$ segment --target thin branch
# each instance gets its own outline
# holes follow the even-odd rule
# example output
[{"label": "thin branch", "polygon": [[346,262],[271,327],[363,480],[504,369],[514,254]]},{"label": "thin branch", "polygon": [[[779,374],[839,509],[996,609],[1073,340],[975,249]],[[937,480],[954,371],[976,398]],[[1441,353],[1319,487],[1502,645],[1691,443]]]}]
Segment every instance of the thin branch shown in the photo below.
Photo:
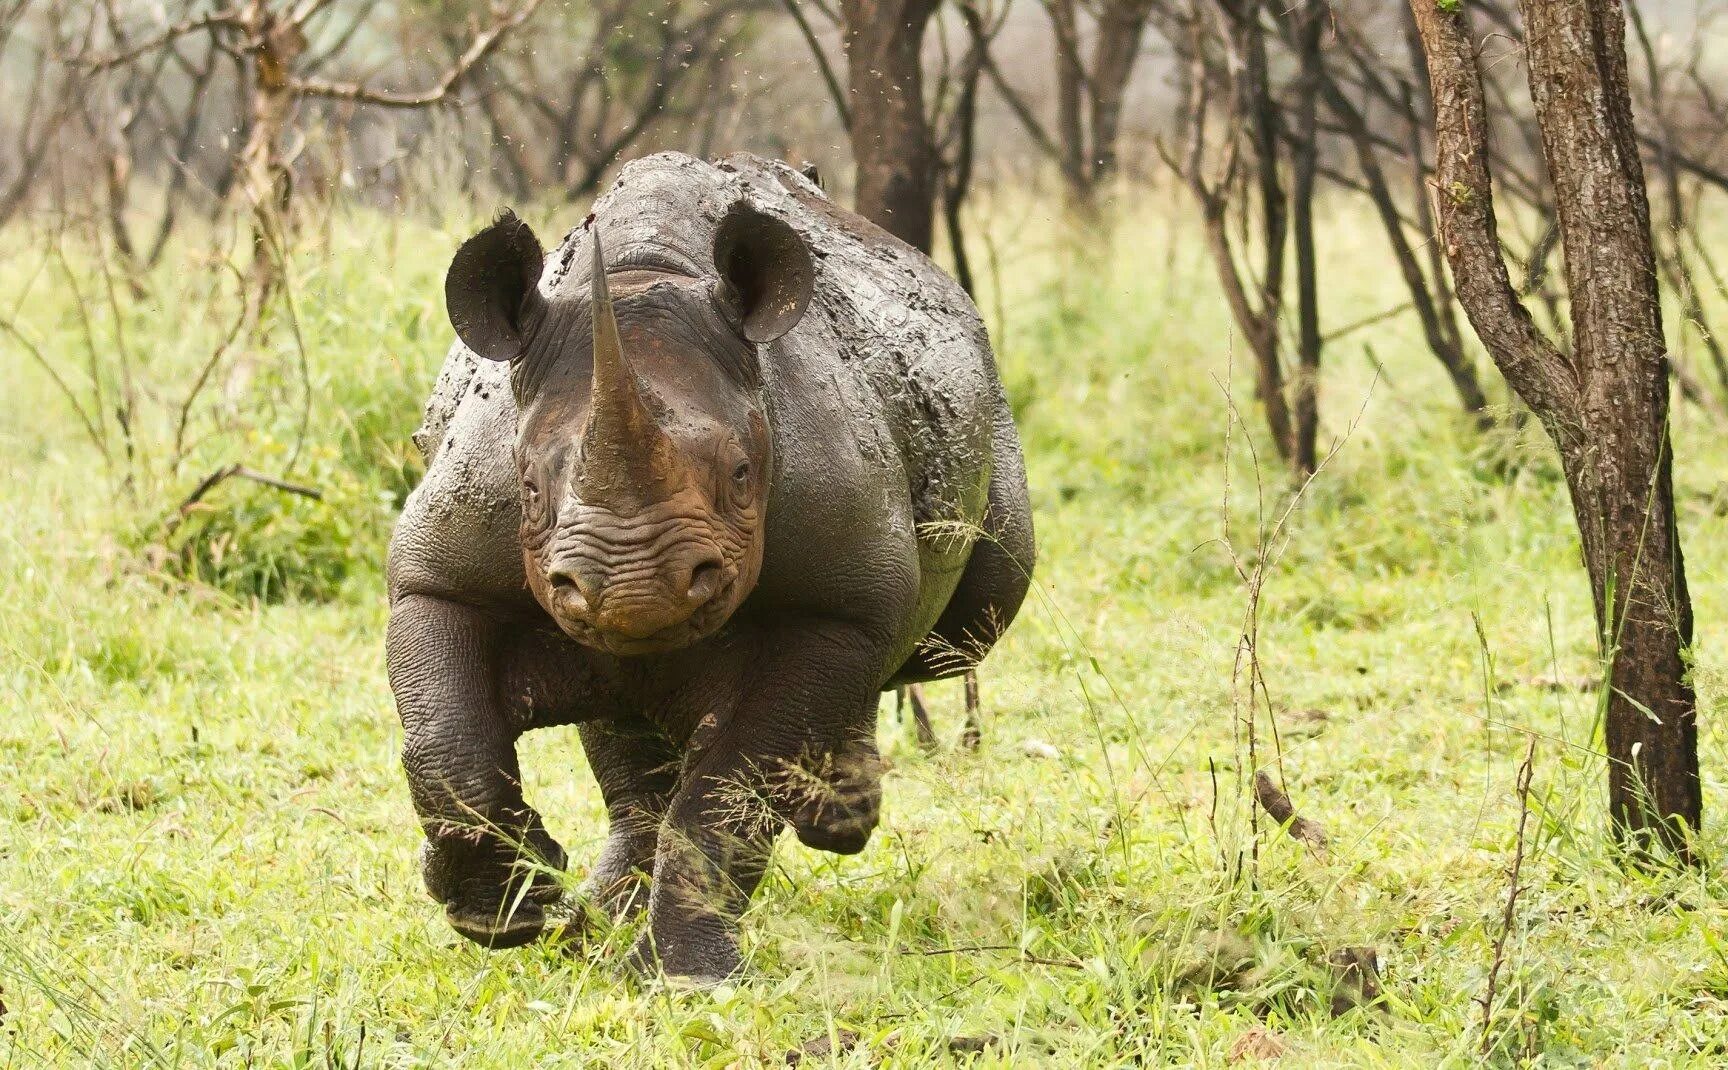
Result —
[{"label": "thin branch", "polygon": [[479,32],[466,50],[432,87],[418,92],[402,93],[374,89],[359,83],[330,82],[320,80],[288,79],[289,92],[299,96],[345,101],[395,109],[418,109],[441,103],[457,90],[474,69],[496,49],[504,34],[527,21],[541,5],[544,0],[527,0],[515,12]]},{"label": "thin branch", "polygon": [[782,0],[783,5],[794,21],[806,43],[819,73],[831,97],[843,129],[850,130],[851,118],[845,92],[827,55],[802,9],[800,0]]},{"label": "thin branch", "polygon": [[110,457],[102,435],[70,386],[36,344],[30,339],[9,319],[0,319],[0,329],[15,338],[25,351],[46,373],[71,406],[90,440],[106,460]]},{"label": "thin branch", "polygon": [[1513,860],[1509,875],[1507,897],[1503,911],[1501,929],[1496,938],[1485,991],[1479,1001],[1483,1009],[1481,1052],[1485,1057],[1492,1048],[1493,1035],[1491,1028],[1499,975],[1504,962],[1506,944],[1513,925],[1522,864],[1525,856],[1526,828],[1530,812],[1529,797],[1537,738],[1532,734],[1516,781],[1520,807],[1520,813]]},{"label": "thin branch", "polygon": [[80,59],[77,64],[93,72],[129,63],[180,38],[194,33],[222,28],[246,29],[244,14],[239,9],[225,8],[168,26],[149,37],[118,52]]}]

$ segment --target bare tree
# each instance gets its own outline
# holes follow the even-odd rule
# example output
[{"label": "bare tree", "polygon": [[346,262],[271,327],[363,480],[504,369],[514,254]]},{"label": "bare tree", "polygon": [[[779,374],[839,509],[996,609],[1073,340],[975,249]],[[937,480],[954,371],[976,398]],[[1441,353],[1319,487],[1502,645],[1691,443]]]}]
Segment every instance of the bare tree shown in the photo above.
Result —
[{"label": "bare tree", "polygon": [[187,5],[180,20],[142,30],[126,25],[112,6],[104,9],[113,50],[81,61],[89,71],[116,71],[130,84],[141,71],[160,71],[181,40],[206,37],[211,47],[233,56],[236,89],[246,102],[244,137],[233,157],[233,186],[251,215],[253,244],[248,322],[253,324],[278,284],[290,198],[289,138],[299,106],[307,100],[328,100],[400,110],[420,109],[447,102],[509,32],[528,20],[543,0],[523,0],[517,8],[492,10],[489,22],[473,31],[461,53],[425,88],[405,92],[380,88],[363,81],[342,81],[319,78],[312,70],[330,55],[309,50],[308,28],[330,8],[329,0],[242,0],[202,13]]},{"label": "bare tree", "polygon": [[918,249],[931,249],[938,160],[935,141],[926,115],[923,88],[922,48],[926,28],[941,0],[841,0],[844,46],[847,59],[850,124],[849,133],[856,168],[855,205],[858,212]]},{"label": "bare tree", "polygon": [[[726,65],[747,32],[758,4],[749,0],[602,0],[549,12],[539,20],[563,45],[553,50],[526,38],[502,49],[485,72],[475,101],[489,128],[488,150],[501,157],[506,181],[519,198],[551,188],[573,201],[594,195],[608,166],[671,120],[718,113],[717,87],[724,83]],[[460,54],[467,31],[459,22],[441,27],[440,34],[452,55]]]},{"label": "bare tree", "polygon": [[1297,477],[1306,477],[1318,469],[1319,378],[1322,342],[1319,320],[1318,267],[1314,228],[1314,207],[1319,165],[1319,101],[1325,78],[1320,39],[1329,14],[1326,0],[1297,0],[1286,9],[1282,21],[1299,66],[1293,90],[1292,113],[1287,132],[1291,171],[1291,216],[1295,258],[1297,303],[1297,363],[1293,394],[1294,423],[1289,458]]},{"label": "bare tree", "polygon": [[96,19],[93,12],[81,19],[52,0],[0,0],[0,56],[9,70],[28,70],[23,104],[0,119],[0,201],[0,225],[11,219],[26,203],[49,156],[48,147],[77,113],[88,89],[80,70],[60,62],[64,57],[84,55],[90,48]]},{"label": "bare tree", "polygon": [[1486,146],[1487,103],[1463,4],[1412,0],[1411,6],[1425,51],[1434,100],[1440,233],[1466,315],[1501,371],[1542,422],[1558,449],[1575,512],[1594,598],[1601,653],[1607,668],[1605,728],[1610,815],[1617,832],[1639,850],[1658,843],[1689,860],[1701,815],[1695,695],[1685,666],[1694,626],[1674,508],[1668,426],[1668,376],[1648,204],[1628,86],[1624,14],[1619,1],[1523,0],[1530,89],[1555,198],[1570,301],[1573,345],[1568,353],[1540,332],[1513,288],[1500,249]]},{"label": "bare tree", "polygon": [[[1421,146],[1432,139],[1427,115],[1417,108],[1415,88],[1376,57],[1348,23],[1338,20],[1346,74],[1322,66],[1320,95],[1339,132],[1346,138],[1355,159],[1362,194],[1369,200],[1381,225],[1429,349],[1441,363],[1465,410],[1484,419],[1487,400],[1474,366],[1466,352],[1454,312],[1455,306],[1439,248],[1427,237],[1434,232],[1427,181],[1430,171]],[[1396,117],[1406,133],[1402,145],[1376,135],[1367,110],[1373,103]],[[1407,173],[1409,215],[1405,212],[1383,157]],[[1426,261],[1418,252],[1418,243],[1428,251]]]},{"label": "bare tree", "polygon": [[[1678,70],[1663,62],[1637,2],[1627,8],[1643,64],[1646,125],[1652,132],[1643,139],[1650,150],[1665,214],[1656,244],[1659,266],[1679,304],[1682,350],[1695,338],[1705,349],[1721,390],[1728,391],[1728,355],[1709,324],[1688,243],[1696,239],[1688,215],[1679,145],[1699,141],[1683,128],[1678,106],[1669,85],[1684,78],[1705,89],[1693,113],[1700,111],[1715,117],[1707,85],[1700,74],[1703,58],[1703,33],[1696,35],[1686,63]],[[1683,391],[1697,399],[1703,399],[1703,388],[1686,376],[1680,379]],[[1677,377],[1686,375],[1683,364],[1675,363]]]},{"label": "bare tree", "polygon": [[[1158,0],[1042,0],[1051,25],[1056,86],[1055,122],[1047,129],[1024,94],[994,61],[985,66],[991,82],[1036,146],[1059,167],[1072,204],[1088,212],[1093,208],[1097,187],[1117,171],[1122,117],[1128,89],[1141,53],[1145,30]],[[1091,49],[1087,51],[1085,29],[1090,26]]]},{"label": "bare tree", "polygon": [[[1270,80],[1265,26],[1261,20],[1262,0],[1193,0],[1177,14],[1169,34],[1180,54],[1182,144],[1165,158],[1200,206],[1208,250],[1233,318],[1255,360],[1256,389],[1278,457],[1291,465],[1298,456],[1279,333],[1284,303],[1286,248],[1289,231],[1289,206],[1282,178],[1281,119]],[[1224,133],[1216,147],[1210,141],[1213,120],[1221,117]]]}]

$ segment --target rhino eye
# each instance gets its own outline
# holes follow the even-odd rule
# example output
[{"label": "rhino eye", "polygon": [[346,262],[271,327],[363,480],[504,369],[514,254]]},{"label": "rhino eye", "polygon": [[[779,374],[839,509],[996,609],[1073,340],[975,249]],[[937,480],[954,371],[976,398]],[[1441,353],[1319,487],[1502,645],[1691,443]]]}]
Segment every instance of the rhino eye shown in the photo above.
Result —
[{"label": "rhino eye", "polygon": [[735,467],[732,474],[732,478],[735,484],[742,486],[746,484],[750,475],[750,466],[748,461],[740,461]]}]

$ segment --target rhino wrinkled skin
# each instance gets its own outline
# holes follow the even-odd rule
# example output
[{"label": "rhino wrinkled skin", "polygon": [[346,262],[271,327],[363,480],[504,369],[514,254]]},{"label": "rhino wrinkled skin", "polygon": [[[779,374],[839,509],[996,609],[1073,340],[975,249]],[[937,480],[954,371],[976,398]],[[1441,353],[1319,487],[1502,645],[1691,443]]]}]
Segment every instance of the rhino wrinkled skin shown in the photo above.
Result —
[{"label": "rhino wrinkled skin", "polygon": [[712,163],[670,152],[636,160],[551,254],[508,212],[456,253],[445,290],[457,336],[415,439],[427,458],[426,478],[407,503],[390,548],[389,676],[405,732],[403,763],[425,834],[424,881],[459,933],[493,948],[529,941],[545,928],[566,856],[523,797],[514,743],[528,728],[575,723],[609,813],[609,836],[583,888],[586,898],[618,919],[646,907],[637,965],[709,982],[738,969],[737,923],[783,826],[813,848],[858,852],[875,826],[881,791],[875,714],[883,688],[957,674],[982,657],[1016,613],[1028,587],[1034,552],[1023,460],[987,338],[971,300],[925,256],[832,202],[807,178],[785,165],[742,154]]}]

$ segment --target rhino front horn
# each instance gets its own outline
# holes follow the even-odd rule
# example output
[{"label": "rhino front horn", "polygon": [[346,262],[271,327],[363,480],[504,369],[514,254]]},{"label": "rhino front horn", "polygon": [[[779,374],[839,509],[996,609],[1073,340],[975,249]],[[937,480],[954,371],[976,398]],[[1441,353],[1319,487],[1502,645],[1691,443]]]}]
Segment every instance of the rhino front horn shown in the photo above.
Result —
[{"label": "rhino front horn", "polygon": [[591,296],[593,342],[590,410],[583,438],[584,464],[579,478],[585,497],[594,498],[623,495],[640,496],[670,474],[669,440],[660,429],[642,399],[638,383],[624,352],[608,286],[600,233],[596,226],[592,231]]}]

